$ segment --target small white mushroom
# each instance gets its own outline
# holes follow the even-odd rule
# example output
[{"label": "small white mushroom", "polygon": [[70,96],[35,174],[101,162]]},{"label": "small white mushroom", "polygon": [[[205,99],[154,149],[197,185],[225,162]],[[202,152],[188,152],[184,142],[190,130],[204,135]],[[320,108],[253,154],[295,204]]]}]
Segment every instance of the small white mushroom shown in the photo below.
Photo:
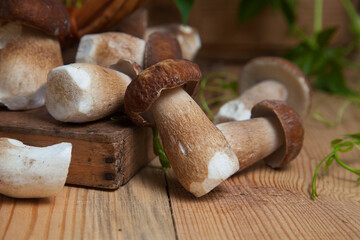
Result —
[{"label": "small white mushroom", "polygon": [[128,85],[131,81],[130,77],[120,72],[94,64],[86,63],[75,63],[58,67],[51,70],[48,75],[48,79],[46,91],[46,106],[50,114],[57,120],[65,122],[85,122],[97,120],[104,117],[112,114],[119,110],[123,105],[125,92]]},{"label": "small white mushroom", "polygon": [[278,100],[285,101],[298,112],[300,116],[305,117],[310,109],[311,99],[311,90],[302,71],[293,64],[285,59],[274,57],[260,57],[253,60],[246,64],[239,78],[239,92],[242,94],[237,98],[226,103],[221,107],[214,119],[214,123],[220,123],[230,121],[237,121],[250,119],[251,115],[250,113],[253,106],[257,103],[264,100]]},{"label": "small white mushroom", "polygon": [[90,63],[97,64],[103,66],[109,66],[114,64],[121,59],[129,59],[137,63],[141,66],[143,65],[143,61],[145,48],[145,42],[144,40],[130,35],[125,33],[107,32],[108,33],[92,34],[85,35],[81,38],[76,57],[76,63]]},{"label": "small white mushroom", "polygon": [[196,56],[197,53],[201,47],[201,43],[200,36],[198,32],[195,28],[189,26],[185,26],[181,24],[169,24],[167,25],[159,26],[155,26],[147,28],[145,34],[145,40],[147,40],[152,33],[157,32],[168,32],[174,34],[178,41],[180,45],[182,51],[182,55],[184,59],[193,60]]},{"label": "small white mushroom", "polygon": [[17,140],[6,138],[0,138],[0,193],[11,197],[22,198],[39,198],[55,196],[57,194],[61,191],[66,181],[71,157],[71,153],[72,147],[71,143],[62,143],[46,147],[36,147],[28,146]]}]

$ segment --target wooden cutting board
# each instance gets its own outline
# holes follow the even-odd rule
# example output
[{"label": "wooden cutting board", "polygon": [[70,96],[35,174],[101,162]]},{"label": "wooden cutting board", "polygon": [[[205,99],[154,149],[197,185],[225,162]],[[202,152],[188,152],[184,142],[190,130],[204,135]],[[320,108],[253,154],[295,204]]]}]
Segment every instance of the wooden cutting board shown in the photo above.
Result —
[{"label": "wooden cutting board", "polygon": [[124,117],[121,121],[113,121],[109,119],[83,124],[62,123],[52,118],[47,111],[45,107],[27,111],[9,111],[0,107],[0,137],[4,137],[13,138],[21,141],[25,144],[33,146],[47,146],[62,142],[69,142],[73,144],[72,154],[72,158],[66,183],[85,186],[107,189],[116,189],[120,186],[128,182],[131,178],[140,168],[144,166],[154,157],[152,151],[152,135],[149,128],[140,128],[131,124],[129,120]]}]

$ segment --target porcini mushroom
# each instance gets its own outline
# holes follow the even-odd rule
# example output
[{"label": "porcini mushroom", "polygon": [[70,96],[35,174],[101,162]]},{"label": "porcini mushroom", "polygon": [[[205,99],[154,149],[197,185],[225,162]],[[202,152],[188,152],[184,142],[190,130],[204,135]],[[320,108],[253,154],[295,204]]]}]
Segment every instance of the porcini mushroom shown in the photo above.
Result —
[{"label": "porcini mushroom", "polygon": [[103,66],[109,66],[115,64],[118,60],[123,59],[129,59],[137,63],[141,66],[143,66],[143,62],[145,47],[145,40],[124,33],[106,32],[108,33],[91,34],[85,35],[81,38],[76,56],[76,62],[89,63],[97,64]]},{"label": "porcini mushroom", "polygon": [[44,105],[45,91],[39,89],[46,83],[47,74],[49,70],[63,64],[59,42],[55,36],[65,36],[69,30],[70,22],[66,9],[60,1],[54,0],[1,0],[0,5],[0,105],[2,104],[11,110],[20,110],[36,108]]},{"label": "porcini mushroom", "polygon": [[96,120],[112,114],[119,110],[123,105],[125,92],[126,88],[131,81],[130,77],[120,72],[94,64],[86,63],[73,63],[75,64],[66,65],[55,68],[49,72],[46,93],[46,106],[50,114],[57,120],[65,122],[86,122]]},{"label": "porcini mushroom", "polygon": [[181,24],[170,24],[166,25],[160,26],[155,26],[147,28],[145,34],[145,40],[149,39],[149,37],[152,33],[157,32],[168,32],[174,34],[178,41],[180,45],[182,51],[182,55],[184,59],[192,60],[194,59],[198,51],[201,47],[201,43],[200,36],[198,32],[195,28],[189,26],[185,26]]},{"label": "porcini mushroom", "polygon": [[71,151],[72,147],[71,143],[62,143],[46,147],[36,147],[28,146],[17,140],[6,138],[0,138],[0,193],[11,197],[22,198],[37,198],[50,197],[59,193],[63,187],[65,183],[71,158]]},{"label": "porcini mushroom", "polygon": [[226,103],[221,107],[214,119],[214,123],[219,123],[229,121],[237,121],[249,119],[251,108],[260,101],[269,99],[285,101],[298,112],[300,116],[305,117],[310,109],[311,99],[311,91],[304,75],[300,69],[290,62],[284,59],[277,57],[260,57],[254,59],[244,66],[239,79],[239,92],[242,94],[237,98]]},{"label": "porcini mushroom", "polygon": [[239,160],[240,171],[260,160],[264,159],[267,164],[273,168],[279,168],[284,166],[294,159],[301,150],[304,136],[304,130],[301,119],[297,113],[288,105],[284,101],[270,100],[264,100],[254,106],[251,113],[253,119],[241,121],[234,121],[222,123],[217,125],[229,143]]},{"label": "porcini mushroom", "polygon": [[[190,96],[201,77],[201,72],[196,64],[186,60],[178,59],[168,59],[153,65],[142,71],[136,79],[131,82],[126,91],[125,96],[125,112],[137,125],[150,126],[156,123],[163,143],[165,152],[180,183],[189,191],[198,197],[202,196],[210,191],[238,170],[239,167],[237,158],[222,134],[211,122],[200,108]],[[151,115],[153,115],[154,122],[153,123]],[[187,91],[183,90],[182,85]]]},{"label": "porcini mushroom", "polygon": [[162,32],[153,32],[148,38],[145,50],[144,59],[144,64],[145,68],[149,67],[163,60],[170,59],[181,59],[182,55],[181,48],[178,41],[172,33]]}]

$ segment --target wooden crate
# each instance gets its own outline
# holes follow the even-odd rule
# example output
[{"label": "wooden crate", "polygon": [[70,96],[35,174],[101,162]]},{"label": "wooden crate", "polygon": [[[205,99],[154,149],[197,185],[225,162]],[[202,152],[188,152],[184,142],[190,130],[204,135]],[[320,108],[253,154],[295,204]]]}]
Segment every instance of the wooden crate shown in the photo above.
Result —
[{"label": "wooden crate", "polygon": [[128,182],[135,173],[149,162],[154,156],[152,152],[152,134],[149,128],[140,128],[133,125],[127,120],[120,122],[113,121],[109,119],[83,124],[78,124],[62,123],[52,118],[48,113],[45,107],[27,111],[8,111],[5,109],[0,109],[0,137],[7,137],[17,139],[28,145],[41,147],[63,142],[69,142],[73,145],[71,162],[68,177],[66,183],[84,186],[107,189],[116,189],[120,186]]}]

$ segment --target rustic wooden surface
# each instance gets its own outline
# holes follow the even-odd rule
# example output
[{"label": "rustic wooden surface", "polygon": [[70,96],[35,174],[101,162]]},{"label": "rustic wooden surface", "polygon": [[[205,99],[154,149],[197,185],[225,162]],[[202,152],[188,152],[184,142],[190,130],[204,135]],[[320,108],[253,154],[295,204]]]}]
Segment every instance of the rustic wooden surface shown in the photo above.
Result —
[{"label": "rustic wooden surface", "polygon": [[[306,132],[304,147],[297,159],[288,166],[280,170],[271,169],[261,162],[234,176],[203,198],[195,198],[184,190],[174,177],[171,171],[162,172],[156,159],[142,170],[126,185],[115,191],[105,191],[66,186],[58,196],[47,199],[21,200],[0,196],[0,239],[360,239],[360,188],[355,175],[334,164],[329,169],[327,173],[321,172],[318,182],[319,198],[315,201],[310,200],[310,186],[314,170],[319,161],[330,151],[329,142],[333,139],[347,133],[360,132],[360,111],[359,107],[349,106],[341,124],[333,128],[328,127],[310,117],[304,120]],[[321,113],[328,118],[333,117],[343,100],[319,93],[314,93],[313,110]],[[344,161],[355,168],[360,168],[360,152],[352,152],[341,157]]]},{"label": "rustic wooden surface", "polygon": [[72,158],[66,183],[71,184],[108,189],[116,189],[121,185],[127,183],[134,174],[142,167],[146,165],[153,156],[151,153],[152,143],[152,135],[149,129],[134,127],[129,120],[124,117],[121,121],[113,121],[109,119],[105,119],[90,123],[82,124],[62,123],[52,118],[47,111],[45,107],[28,111],[8,111],[4,108],[0,108],[0,137],[5,137],[17,139],[28,145],[41,147],[56,144],[62,142],[68,142],[72,143]]}]

